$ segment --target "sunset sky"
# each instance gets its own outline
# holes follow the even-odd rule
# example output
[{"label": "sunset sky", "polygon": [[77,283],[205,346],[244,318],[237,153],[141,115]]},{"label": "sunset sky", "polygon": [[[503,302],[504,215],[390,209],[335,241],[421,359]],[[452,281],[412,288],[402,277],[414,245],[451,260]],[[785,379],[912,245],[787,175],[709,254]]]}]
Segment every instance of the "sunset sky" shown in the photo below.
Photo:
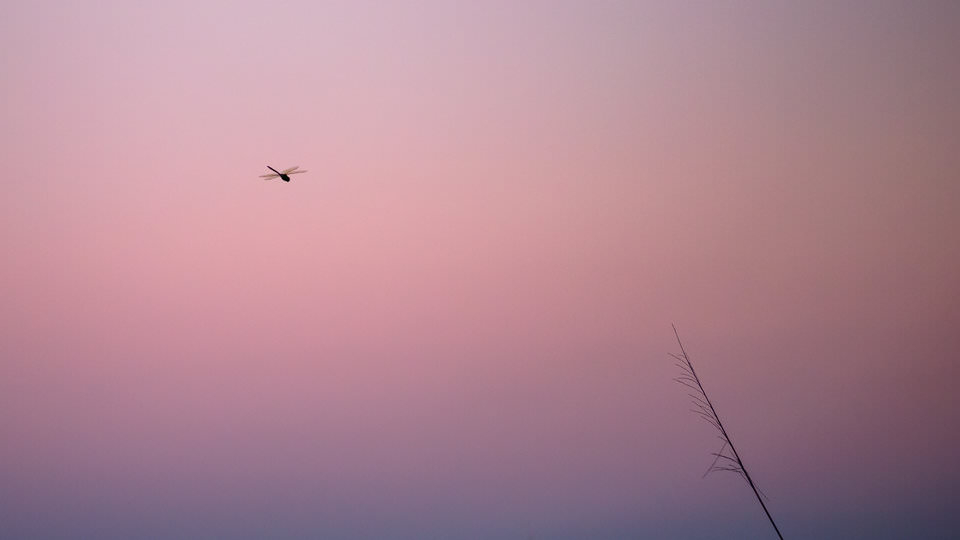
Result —
[{"label": "sunset sky", "polygon": [[[632,539],[766,539],[774,533],[749,487],[732,473],[701,477],[720,445],[710,427],[693,415],[673,361],[673,323],[786,539],[948,539],[960,531],[960,108],[960,2],[944,2],[280,1],[6,1],[0,3],[0,254],[0,539],[320,538],[337,540]],[[289,183],[261,180],[267,165],[308,169]]]}]

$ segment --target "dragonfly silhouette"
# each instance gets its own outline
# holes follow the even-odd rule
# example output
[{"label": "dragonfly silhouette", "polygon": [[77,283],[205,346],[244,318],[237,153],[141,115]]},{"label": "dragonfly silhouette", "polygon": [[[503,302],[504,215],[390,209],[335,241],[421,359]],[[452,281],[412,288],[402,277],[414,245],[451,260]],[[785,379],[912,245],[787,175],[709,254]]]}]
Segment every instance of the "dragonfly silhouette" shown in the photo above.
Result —
[{"label": "dragonfly silhouette", "polygon": [[308,172],[304,170],[297,170],[300,166],[295,166],[282,171],[278,171],[269,166],[266,167],[272,171],[273,171],[273,174],[262,175],[259,177],[268,180],[275,178],[279,178],[286,182],[290,182],[290,178],[289,175],[303,173]]}]

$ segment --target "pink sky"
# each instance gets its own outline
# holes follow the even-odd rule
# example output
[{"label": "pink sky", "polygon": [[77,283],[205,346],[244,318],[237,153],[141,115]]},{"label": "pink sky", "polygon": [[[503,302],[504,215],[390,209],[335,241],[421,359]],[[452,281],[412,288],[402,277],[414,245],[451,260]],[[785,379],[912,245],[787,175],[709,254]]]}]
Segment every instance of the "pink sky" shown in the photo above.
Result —
[{"label": "pink sky", "polygon": [[[610,2],[238,2],[92,3],[12,1],[0,5],[0,149],[6,169],[0,224],[0,538],[769,538],[772,532],[748,488],[736,477],[699,478],[717,449],[710,428],[691,414],[667,352],[677,351],[669,324],[676,323],[705,383],[787,538],[946,538],[960,527],[956,381],[960,356],[960,137],[960,9],[951,2],[676,3]],[[288,184],[260,181],[266,165],[309,169]]]}]

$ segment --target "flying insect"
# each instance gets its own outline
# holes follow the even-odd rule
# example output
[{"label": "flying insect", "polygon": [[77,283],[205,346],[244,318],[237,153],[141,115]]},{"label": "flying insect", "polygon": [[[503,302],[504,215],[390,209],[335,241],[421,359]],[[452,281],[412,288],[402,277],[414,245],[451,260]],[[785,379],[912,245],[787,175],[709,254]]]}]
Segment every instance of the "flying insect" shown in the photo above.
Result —
[{"label": "flying insect", "polygon": [[268,165],[267,168],[274,172],[271,174],[263,175],[259,176],[265,180],[270,180],[275,178],[279,178],[285,182],[290,182],[290,178],[289,175],[308,172],[305,170],[298,170],[300,166],[295,166],[282,171],[278,171]]}]

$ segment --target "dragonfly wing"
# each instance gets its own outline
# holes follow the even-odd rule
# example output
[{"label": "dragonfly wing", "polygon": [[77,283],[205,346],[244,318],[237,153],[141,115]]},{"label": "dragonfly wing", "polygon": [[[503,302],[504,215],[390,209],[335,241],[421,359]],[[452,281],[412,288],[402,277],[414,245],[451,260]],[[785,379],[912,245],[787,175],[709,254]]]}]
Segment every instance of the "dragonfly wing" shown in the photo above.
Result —
[{"label": "dragonfly wing", "polygon": [[303,170],[295,170],[297,171],[293,171],[285,174],[291,175],[289,174],[296,174],[308,172],[309,171]]},{"label": "dragonfly wing", "polygon": [[299,168],[299,166],[295,166],[282,171],[283,174],[288,174],[295,170]]},{"label": "dragonfly wing", "polygon": [[274,174],[270,174],[266,175],[261,175],[258,177],[267,179],[274,178],[278,177],[280,175]]}]

